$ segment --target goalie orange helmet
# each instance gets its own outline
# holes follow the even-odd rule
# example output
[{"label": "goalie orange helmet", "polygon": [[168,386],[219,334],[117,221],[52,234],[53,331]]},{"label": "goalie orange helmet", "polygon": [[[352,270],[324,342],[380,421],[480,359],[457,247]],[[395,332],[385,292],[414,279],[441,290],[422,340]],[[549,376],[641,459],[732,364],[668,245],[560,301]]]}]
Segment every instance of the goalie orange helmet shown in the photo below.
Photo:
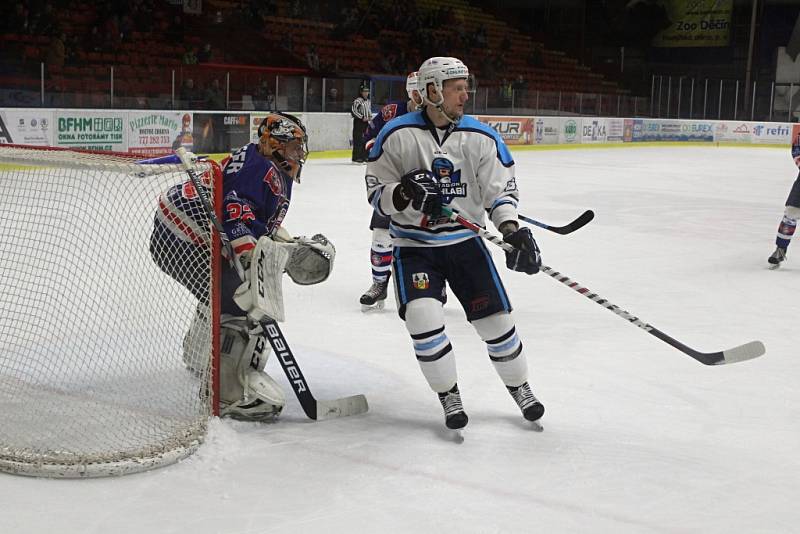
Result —
[{"label": "goalie orange helmet", "polygon": [[262,121],[258,129],[259,143],[261,154],[272,159],[292,178],[299,183],[301,171],[308,154],[308,139],[305,126],[297,117],[286,113],[276,111],[268,114]]}]

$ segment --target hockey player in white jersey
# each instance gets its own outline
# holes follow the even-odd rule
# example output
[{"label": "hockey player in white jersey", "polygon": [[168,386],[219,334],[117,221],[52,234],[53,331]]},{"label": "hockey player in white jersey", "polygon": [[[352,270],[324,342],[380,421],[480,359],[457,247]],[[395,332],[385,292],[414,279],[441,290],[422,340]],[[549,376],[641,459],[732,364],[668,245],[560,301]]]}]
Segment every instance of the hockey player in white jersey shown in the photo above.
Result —
[{"label": "hockey player in white jersey", "polygon": [[531,274],[538,272],[541,261],[538,247],[529,228],[519,228],[516,211],[518,196],[513,160],[507,146],[493,129],[464,114],[464,105],[468,99],[468,69],[459,59],[448,57],[434,57],[425,61],[419,70],[418,87],[424,103],[424,109],[393,120],[382,129],[370,153],[366,174],[368,200],[379,213],[391,217],[390,232],[394,242],[393,262],[398,310],[410,335],[419,365],[431,388],[437,393],[444,410],[446,427],[453,429],[463,428],[469,422],[460,397],[453,349],[445,331],[443,306],[446,283],[461,303],[467,317],[485,343],[491,362],[527,420],[537,421],[544,413],[544,407],[533,394],[527,380],[527,365],[523,346],[510,313],[512,308],[490,254],[481,238],[441,214],[442,204],[481,224],[486,214],[516,251],[507,253],[506,263],[510,269]]}]

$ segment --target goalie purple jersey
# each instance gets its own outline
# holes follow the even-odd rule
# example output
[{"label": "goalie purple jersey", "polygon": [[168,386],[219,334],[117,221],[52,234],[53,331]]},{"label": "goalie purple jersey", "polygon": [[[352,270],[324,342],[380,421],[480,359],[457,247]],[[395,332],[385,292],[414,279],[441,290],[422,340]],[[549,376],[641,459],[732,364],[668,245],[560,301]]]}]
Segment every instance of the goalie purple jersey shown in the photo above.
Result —
[{"label": "goalie purple jersey", "polygon": [[[260,154],[256,144],[251,143],[235,151],[222,161],[223,185],[223,225],[238,256],[253,249],[259,237],[263,235],[273,235],[285,217],[289,207],[293,181],[271,161]],[[208,246],[206,232],[200,230],[208,227],[208,222],[192,182],[189,180],[174,186],[161,196],[155,222],[169,232],[159,232],[163,239],[174,239],[197,246]]]},{"label": "goalie purple jersey", "polygon": [[408,101],[397,101],[385,104],[372,120],[370,125],[364,133],[364,138],[367,143],[367,148],[371,148],[371,143],[376,137],[385,124],[394,118],[404,115],[408,112]]}]

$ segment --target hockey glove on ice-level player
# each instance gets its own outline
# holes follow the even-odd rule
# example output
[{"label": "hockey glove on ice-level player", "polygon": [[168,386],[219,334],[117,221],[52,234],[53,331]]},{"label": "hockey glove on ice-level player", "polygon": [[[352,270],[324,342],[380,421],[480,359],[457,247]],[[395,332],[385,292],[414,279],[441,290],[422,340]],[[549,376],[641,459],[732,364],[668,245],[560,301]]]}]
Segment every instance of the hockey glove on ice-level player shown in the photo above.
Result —
[{"label": "hockey glove on ice-level player", "polygon": [[541,265],[541,261],[540,250],[529,228],[523,227],[514,231],[510,231],[504,234],[504,241],[514,246],[514,250],[506,252],[506,264],[509,269],[530,274],[534,274],[538,272]]},{"label": "hockey glove on ice-level player", "polygon": [[410,200],[413,208],[420,211],[431,218],[438,218],[441,214],[442,203],[441,192],[430,171],[422,170],[414,170],[402,176],[400,186],[400,195],[406,201]]}]

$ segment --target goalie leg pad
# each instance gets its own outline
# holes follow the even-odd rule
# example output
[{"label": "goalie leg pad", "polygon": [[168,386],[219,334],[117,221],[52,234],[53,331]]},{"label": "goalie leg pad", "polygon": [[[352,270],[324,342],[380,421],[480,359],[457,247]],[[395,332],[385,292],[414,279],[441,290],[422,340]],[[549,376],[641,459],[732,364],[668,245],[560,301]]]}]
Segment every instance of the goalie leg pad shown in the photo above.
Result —
[{"label": "goalie leg pad", "polygon": [[327,279],[332,271],[335,257],[335,247],[323,234],[316,234],[310,238],[302,237],[295,238],[293,251],[291,257],[286,265],[286,272],[294,282],[300,285],[310,285],[319,283]]},{"label": "goalie leg pad", "polygon": [[285,396],[281,388],[264,370],[270,351],[269,343],[263,335],[250,335],[246,319],[239,317],[223,319],[221,330],[220,377],[220,415],[242,420],[257,421],[269,420],[279,415],[285,403]]},{"label": "goalie leg pad", "polygon": [[195,313],[189,328],[183,339],[183,349],[182,358],[186,368],[198,376],[202,375],[208,367],[211,355],[211,324],[209,319],[210,311],[208,306],[200,301],[197,306]]}]

